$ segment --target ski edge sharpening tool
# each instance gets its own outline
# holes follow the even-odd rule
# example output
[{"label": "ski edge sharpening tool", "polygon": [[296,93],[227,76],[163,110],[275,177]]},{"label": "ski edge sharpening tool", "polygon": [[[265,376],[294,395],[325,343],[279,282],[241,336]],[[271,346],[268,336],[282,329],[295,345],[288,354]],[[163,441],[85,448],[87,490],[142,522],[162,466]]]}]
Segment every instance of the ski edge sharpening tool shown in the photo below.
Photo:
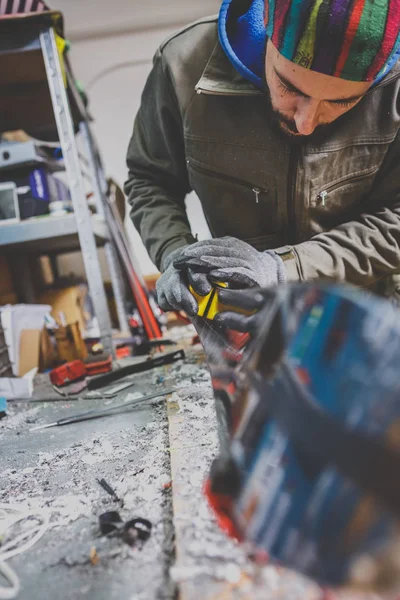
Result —
[{"label": "ski edge sharpening tool", "polygon": [[224,304],[219,300],[218,291],[221,289],[228,288],[228,284],[224,282],[217,282],[212,284],[212,289],[207,295],[203,296],[199,295],[190,284],[189,286],[189,290],[196,300],[198,304],[198,309],[197,316],[203,317],[209,320],[213,320],[218,313],[228,311],[243,314],[249,316],[255,312],[237,307]]}]

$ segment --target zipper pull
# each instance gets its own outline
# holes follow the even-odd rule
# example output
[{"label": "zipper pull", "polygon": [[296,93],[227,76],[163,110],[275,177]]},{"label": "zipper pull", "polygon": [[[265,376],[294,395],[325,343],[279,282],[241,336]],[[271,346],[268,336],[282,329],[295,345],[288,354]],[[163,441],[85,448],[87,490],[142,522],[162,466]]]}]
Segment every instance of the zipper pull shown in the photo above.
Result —
[{"label": "zipper pull", "polygon": [[323,191],[319,193],[317,197],[317,203],[323,207],[325,207],[328,194],[328,192],[327,191]]},{"label": "zipper pull", "polygon": [[256,203],[258,204],[259,202],[260,188],[256,188],[256,187],[251,191],[253,191],[256,197]]}]

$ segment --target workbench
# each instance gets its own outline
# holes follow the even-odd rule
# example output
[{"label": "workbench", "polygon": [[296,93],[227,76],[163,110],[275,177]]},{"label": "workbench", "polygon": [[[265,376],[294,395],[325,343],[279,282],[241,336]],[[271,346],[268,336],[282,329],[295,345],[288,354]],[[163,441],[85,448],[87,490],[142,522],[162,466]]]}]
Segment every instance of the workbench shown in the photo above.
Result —
[{"label": "workbench", "polygon": [[[10,404],[9,415],[0,422],[0,451],[2,474],[0,481],[0,502],[48,509],[52,514],[52,526],[33,549],[9,561],[21,580],[20,600],[75,600],[79,598],[102,600],[147,600],[179,597],[183,600],[248,599],[317,600],[325,597],[318,587],[293,573],[271,567],[258,571],[248,562],[242,549],[230,540],[218,529],[202,492],[204,480],[213,459],[218,454],[218,436],[211,382],[202,350],[199,346],[187,352],[187,360],[131,378],[135,385],[106,403],[121,403],[131,393],[149,394],[173,386],[176,390],[174,394],[120,414],[77,424],[30,433],[33,427],[104,404],[101,400],[62,400],[57,402],[28,404]],[[110,510],[119,510],[123,520],[138,517],[149,519],[153,525],[152,537],[140,548],[130,548],[119,539],[100,536],[98,515]],[[124,501],[123,508],[97,484],[103,477]],[[353,600],[358,596],[345,594],[334,599]],[[377,600],[376,596],[364,596],[362,600]],[[51,389],[40,394],[55,395]]]}]

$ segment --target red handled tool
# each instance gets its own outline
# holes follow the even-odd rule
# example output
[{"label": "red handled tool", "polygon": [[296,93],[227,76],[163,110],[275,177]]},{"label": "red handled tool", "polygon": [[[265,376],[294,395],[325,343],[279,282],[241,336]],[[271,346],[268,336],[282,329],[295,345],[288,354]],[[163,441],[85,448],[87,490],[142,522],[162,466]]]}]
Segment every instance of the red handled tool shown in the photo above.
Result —
[{"label": "red handled tool", "polygon": [[67,363],[55,369],[50,372],[50,380],[52,384],[58,387],[61,387],[68,384],[83,378],[87,376],[87,370],[85,364],[81,360],[77,360],[72,362]]},{"label": "red handled tool", "polygon": [[78,360],[67,363],[55,369],[50,372],[50,381],[54,386],[61,387],[89,376],[101,375],[110,372],[112,369],[112,360],[111,356],[102,354],[97,356],[92,356],[84,361]]}]

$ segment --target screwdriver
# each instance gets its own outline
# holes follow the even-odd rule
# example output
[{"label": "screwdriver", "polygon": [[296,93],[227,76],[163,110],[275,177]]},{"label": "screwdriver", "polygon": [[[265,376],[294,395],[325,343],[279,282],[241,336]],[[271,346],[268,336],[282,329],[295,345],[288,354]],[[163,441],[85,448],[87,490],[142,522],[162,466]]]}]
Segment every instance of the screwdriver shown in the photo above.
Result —
[{"label": "screwdriver", "polygon": [[96,409],[68,417],[62,418],[55,422],[48,424],[35,427],[30,429],[31,432],[46,429],[48,428],[62,426],[94,419],[111,414],[115,411],[138,405],[147,401],[172,394],[175,390],[173,389],[169,389],[139,398],[137,398],[121,404],[104,409]]}]

